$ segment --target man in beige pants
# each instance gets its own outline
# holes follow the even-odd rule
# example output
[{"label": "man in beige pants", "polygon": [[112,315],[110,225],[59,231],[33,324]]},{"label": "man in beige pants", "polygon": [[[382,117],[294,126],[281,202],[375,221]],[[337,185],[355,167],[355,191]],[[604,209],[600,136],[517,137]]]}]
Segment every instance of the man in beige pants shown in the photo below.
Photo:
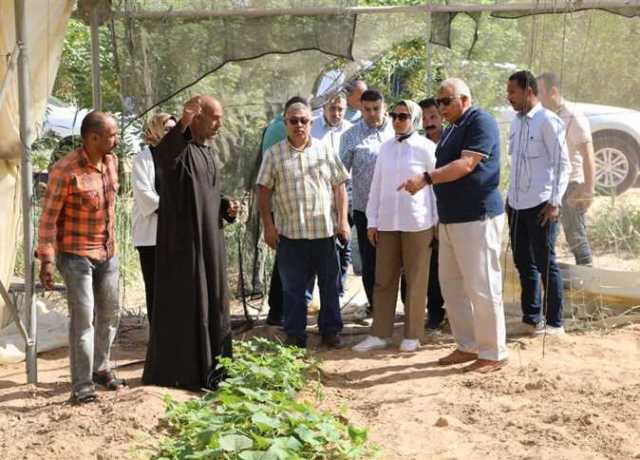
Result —
[{"label": "man in beige pants", "polygon": [[499,132],[496,121],[491,115],[472,106],[469,87],[461,79],[447,79],[439,87],[437,102],[443,117],[451,124],[443,134],[436,151],[436,169],[430,173],[426,172],[405,182],[402,187],[413,194],[427,185],[433,185],[437,200],[440,245],[439,272],[442,291],[449,320],[457,345],[453,352],[438,361],[442,366],[475,361],[464,370],[484,373],[500,369],[506,364],[507,356],[504,311],[502,299],[501,270],[499,262],[502,226],[504,221],[504,205],[499,191],[500,171]]}]

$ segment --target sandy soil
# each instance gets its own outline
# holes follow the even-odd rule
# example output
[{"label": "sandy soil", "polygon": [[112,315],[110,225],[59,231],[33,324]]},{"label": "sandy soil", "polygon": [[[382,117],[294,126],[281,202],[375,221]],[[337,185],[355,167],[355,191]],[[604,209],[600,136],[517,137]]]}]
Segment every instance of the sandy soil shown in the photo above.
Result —
[{"label": "sandy soil", "polygon": [[[434,362],[451,348],[451,336],[428,337],[418,353],[401,355],[396,348],[360,355],[349,350],[323,351],[314,347],[317,337],[313,335],[312,352],[322,360],[324,397],[319,406],[337,413],[346,409],[345,415],[352,423],[369,427],[371,440],[380,447],[382,459],[539,459],[640,459],[640,325],[603,333],[596,331],[560,338],[513,338],[509,343],[510,365],[500,372],[487,376],[464,374],[459,366],[441,368]],[[65,349],[42,354],[39,361],[39,386],[25,385],[24,364],[0,366],[0,459],[98,459],[147,458],[161,435],[165,394],[180,399],[196,396],[183,391],[140,386],[141,364],[135,363],[144,357],[146,331],[137,319],[124,322],[114,352],[115,364],[119,366],[119,375],[129,380],[130,388],[114,393],[102,392],[98,403],[77,408],[66,404],[69,390],[68,357]],[[277,336],[278,330],[259,326],[251,334]],[[345,339],[352,344],[361,337],[348,334]]]}]

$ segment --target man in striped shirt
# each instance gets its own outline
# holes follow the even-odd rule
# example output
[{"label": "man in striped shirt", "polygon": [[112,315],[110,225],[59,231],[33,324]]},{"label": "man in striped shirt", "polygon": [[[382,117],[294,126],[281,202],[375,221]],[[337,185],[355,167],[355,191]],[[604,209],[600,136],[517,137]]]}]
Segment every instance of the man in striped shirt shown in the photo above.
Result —
[{"label": "man in striped shirt", "polygon": [[[327,143],[312,139],[310,134],[312,117],[309,105],[305,102],[286,104],[285,117],[287,139],[266,150],[258,177],[260,213],[263,221],[266,244],[277,251],[278,266],[283,288],[284,329],[287,335],[287,345],[306,347],[306,322],[307,304],[305,292],[311,280],[317,275],[321,301],[321,307],[318,322],[323,344],[334,347],[339,345],[339,332],[343,329],[339,306],[338,285],[339,269],[336,251],[335,235],[345,244],[350,238],[347,213],[347,198],[344,184],[349,176],[337,155]],[[272,201],[275,223],[271,213]]]},{"label": "man in striped shirt", "polygon": [[84,118],[81,128],[82,146],[56,163],[51,170],[39,226],[39,241],[37,253],[41,263],[40,278],[45,290],[53,287],[54,259],[65,283],[70,314],[69,345],[72,388],[71,402],[80,404],[96,400],[95,382],[110,390],[118,389],[124,382],[116,378],[110,370],[110,352],[119,322],[118,287],[118,264],[115,241],[115,203],[118,187],[118,159],[111,153],[118,143],[117,122],[110,116],[102,112],[92,111]]}]

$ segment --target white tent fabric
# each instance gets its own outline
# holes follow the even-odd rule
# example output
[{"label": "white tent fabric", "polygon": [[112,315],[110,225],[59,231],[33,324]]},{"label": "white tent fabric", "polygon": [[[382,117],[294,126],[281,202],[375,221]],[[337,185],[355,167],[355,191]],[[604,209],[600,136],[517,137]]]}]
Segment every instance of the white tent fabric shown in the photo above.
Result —
[{"label": "white tent fabric", "polygon": [[[10,71],[9,66],[11,54],[15,52],[16,46],[14,0],[2,0],[0,4],[0,88],[4,88],[4,92],[0,98],[0,279],[7,288],[14,269],[20,218],[20,189],[19,170],[20,156],[19,115],[17,75],[17,67]],[[67,23],[74,4],[74,0],[24,0],[27,17],[27,29],[30,70],[30,89],[32,98],[31,109],[35,133],[41,125],[48,97],[53,88],[62,50]],[[5,326],[8,317],[4,303],[0,299],[0,327]]]}]

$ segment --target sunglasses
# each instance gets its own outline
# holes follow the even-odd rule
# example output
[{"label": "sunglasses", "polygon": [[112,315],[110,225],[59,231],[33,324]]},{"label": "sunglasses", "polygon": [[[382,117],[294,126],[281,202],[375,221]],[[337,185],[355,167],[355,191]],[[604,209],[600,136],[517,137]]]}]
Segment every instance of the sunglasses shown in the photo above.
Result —
[{"label": "sunglasses", "polygon": [[405,121],[410,119],[411,115],[407,113],[400,113],[390,112],[389,115],[392,119],[393,120]]},{"label": "sunglasses", "polygon": [[450,105],[452,101],[459,97],[460,96],[446,96],[448,97],[437,98],[435,103],[439,106],[446,106]]},{"label": "sunglasses", "polygon": [[296,125],[300,124],[302,125],[306,125],[310,123],[310,119],[306,118],[305,118],[292,117],[287,119],[287,122],[292,125]]}]

